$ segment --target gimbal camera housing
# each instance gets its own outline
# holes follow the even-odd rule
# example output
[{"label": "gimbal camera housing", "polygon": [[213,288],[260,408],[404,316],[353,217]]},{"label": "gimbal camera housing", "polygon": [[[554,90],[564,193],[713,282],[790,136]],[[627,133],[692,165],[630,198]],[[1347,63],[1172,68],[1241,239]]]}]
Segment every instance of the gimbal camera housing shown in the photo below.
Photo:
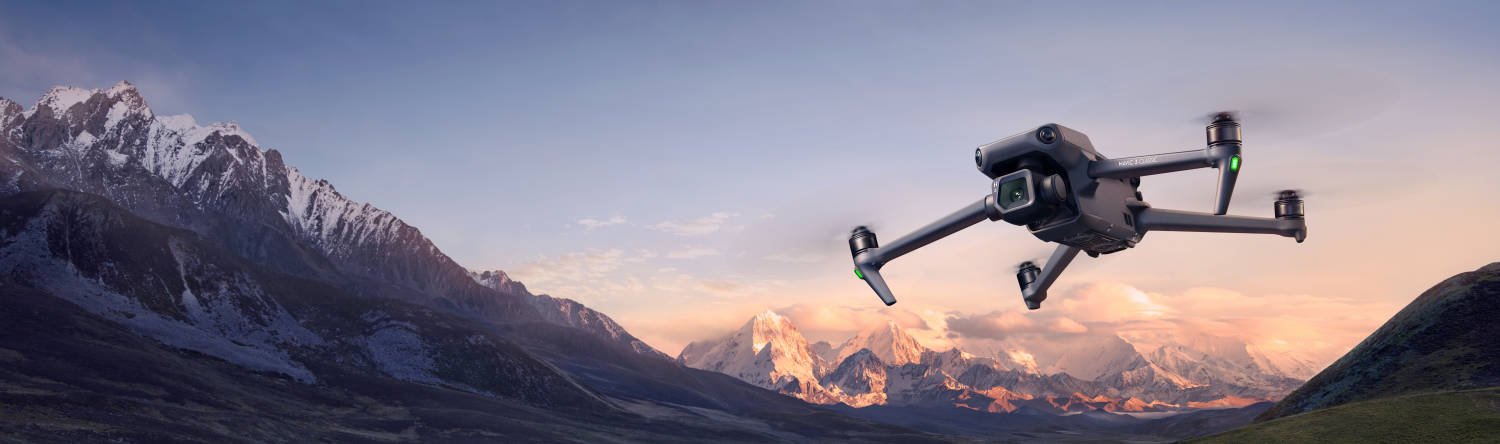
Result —
[{"label": "gimbal camera housing", "polygon": [[[1304,241],[1307,232],[1302,201],[1295,191],[1282,191],[1274,207],[1274,219],[1225,215],[1243,159],[1240,125],[1229,113],[1221,113],[1206,127],[1207,143],[1204,149],[1113,159],[1100,155],[1085,134],[1058,124],[1048,124],[977,148],[973,156],[978,170],[992,180],[989,193],[978,201],[881,248],[874,233],[863,227],[855,228],[848,239],[857,276],[866,281],[886,305],[897,302],[879,272],[888,261],[984,220],[1001,220],[1026,228],[1038,239],[1059,244],[1043,269],[1027,261],[1016,274],[1027,308],[1038,309],[1052,283],[1080,250],[1093,257],[1134,247],[1148,231],[1185,231],[1276,234]],[[1218,168],[1219,174],[1213,214],[1152,208],[1138,190],[1142,177],[1197,168]]]}]

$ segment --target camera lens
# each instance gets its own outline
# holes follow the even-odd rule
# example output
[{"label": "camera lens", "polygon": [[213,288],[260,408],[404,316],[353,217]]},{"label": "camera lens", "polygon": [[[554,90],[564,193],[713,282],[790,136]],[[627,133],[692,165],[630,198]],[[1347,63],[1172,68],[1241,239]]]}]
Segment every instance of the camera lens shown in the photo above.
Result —
[{"label": "camera lens", "polygon": [[998,195],[999,199],[999,204],[1002,209],[1009,209],[1024,204],[1029,201],[1029,196],[1027,179],[1024,175],[1001,183]]}]

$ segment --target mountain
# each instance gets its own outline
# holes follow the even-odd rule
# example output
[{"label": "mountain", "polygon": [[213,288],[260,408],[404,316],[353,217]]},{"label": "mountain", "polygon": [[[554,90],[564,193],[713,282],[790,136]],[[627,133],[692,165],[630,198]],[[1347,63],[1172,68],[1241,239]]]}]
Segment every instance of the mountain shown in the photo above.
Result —
[{"label": "mountain", "polygon": [[836,356],[836,352],[833,346],[826,341],[819,341],[809,345],[809,352],[815,357],[822,360],[826,363],[835,361]]},{"label": "mountain", "polygon": [[893,321],[864,330],[835,349],[835,358],[832,362],[841,362],[849,356],[862,350],[870,350],[885,363],[893,365],[902,365],[921,361],[922,354],[929,350],[920,344]]},{"label": "mountain", "polygon": [[124,82],[107,89],[52,88],[30,109],[0,98],[0,295],[0,329],[0,435],[23,441],[69,438],[93,441],[489,440],[524,437],[529,440],[729,441],[932,440],[934,436],[833,413],[716,373],[687,368],[640,342],[606,316],[567,299],[532,295],[502,273],[470,273],[394,214],[341,195],[329,182],[309,178],[233,123],[200,125],[190,116],[157,116],[133,86]]},{"label": "mountain", "polygon": [[1492,263],[1474,271],[1462,273],[1443,281],[1421,294],[1363,341],[1258,418],[1262,421],[1323,409],[1348,403],[1426,392],[1447,392],[1500,386],[1500,324],[1494,321],[1500,314],[1500,263]]},{"label": "mountain", "polygon": [[696,341],[687,345],[679,355],[679,361],[690,367],[723,373],[758,386],[788,394],[813,403],[829,403],[831,399],[818,383],[822,362],[811,354],[806,340],[786,318],[769,310],[755,316],[740,328],[726,336],[711,341]]},{"label": "mountain", "polygon": [[[1054,414],[1079,413],[1097,410],[1112,412],[1156,412],[1246,407],[1279,397],[1301,381],[1269,373],[1243,341],[1227,338],[1195,338],[1189,341],[1157,340],[1161,345],[1146,347],[1147,337],[1132,343],[1115,334],[1079,334],[1057,338],[1052,347],[1032,353],[1007,345],[1004,360],[972,354],[958,348],[936,351],[924,347],[896,323],[889,322],[861,331],[837,347],[808,345],[789,320],[768,310],[724,338],[688,344],[678,359],[690,367],[721,372],[752,383],[813,402],[842,404],[855,407],[896,406],[955,408],[995,413],[1027,411]],[[757,359],[766,343],[774,343],[774,355],[787,357],[780,360]],[[825,368],[821,365],[822,356],[834,356]],[[798,380],[798,385],[786,386],[788,378]],[[806,384],[809,372],[816,386]]]},{"label": "mountain", "polygon": [[560,325],[581,329],[620,344],[638,353],[667,359],[671,358],[635,337],[608,316],[571,299],[557,298],[547,295],[533,295],[522,283],[513,280],[501,270],[488,270],[480,272],[470,271],[470,277],[482,285],[504,293],[519,296],[536,310],[543,320]]},{"label": "mountain", "polygon": [[501,337],[490,335],[462,320],[409,304],[355,297],[337,289],[264,270],[239,259],[191,233],[147,222],[94,195],[55,190],[19,193],[0,200],[0,230],[8,234],[0,251],[0,273],[9,287],[50,294],[89,313],[169,346],[217,358],[253,371],[279,375],[307,385],[320,382],[315,367],[339,367],[372,371],[400,380],[460,388],[466,391],[527,400],[544,405],[558,404],[604,406],[602,400]]}]

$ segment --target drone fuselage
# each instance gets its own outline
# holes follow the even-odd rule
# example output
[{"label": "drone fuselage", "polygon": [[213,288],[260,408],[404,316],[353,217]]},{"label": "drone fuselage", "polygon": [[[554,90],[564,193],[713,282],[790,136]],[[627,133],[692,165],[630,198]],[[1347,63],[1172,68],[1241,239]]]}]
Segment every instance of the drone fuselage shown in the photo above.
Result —
[{"label": "drone fuselage", "polygon": [[[1059,124],[1048,124],[977,148],[973,157],[979,170],[992,180],[989,194],[955,212],[882,246],[867,227],[856,227],[849,236],[849,246],[856,272],[887,306],[897,302],[880,271],[888,262],[984,220],[1001,220],[1026,228],[1038,239],[1059,244],[1043,268],[1027,261],[1017,271],[1017,281],[1028,309],[1038,309],[1049,288],[1079,252],[1094,256],[1121,251],[1136,245],[1148,231],[1170,231],[1273,234],[1304,241],[1307,231],[1302,200],[1293,190],[1283,191],[1274,204],[1274,219],[1226,215],[1241,164],[1240,125],[1230,113],[1219,113],[1206,128],[1206,147],[1202,149],[1113,159],[1098,154],[1087,135]],[[1141,177],[1200,168],[1218,168],[1219,176],[1213,213],[1151,208],[1138,191]]]},{"label": "drone fuselage", "polygon": [[1026,169],[1043,177],[1058,175],[1066,185],[1066,197],[1059,202],[1046,204],[1048,210],[1020,220],[1004,219],[1014,224],[1026,226],[1032,235],[1041,240],[1075,247],[1091,255],[1112,253],[1134,246],[1144,234],[1137,230],[1131,202],[1139,202],[1138,180],[1092,177],[1089,171],[1094,162],[1105,159],[1095,149],[1086,134],[1058,124],[1048,124],[1034,130],[1014,135],[977,148],[976,163],[982,173],[994,180],[991,191],[997,194],[1003,181],[997,179]]}]

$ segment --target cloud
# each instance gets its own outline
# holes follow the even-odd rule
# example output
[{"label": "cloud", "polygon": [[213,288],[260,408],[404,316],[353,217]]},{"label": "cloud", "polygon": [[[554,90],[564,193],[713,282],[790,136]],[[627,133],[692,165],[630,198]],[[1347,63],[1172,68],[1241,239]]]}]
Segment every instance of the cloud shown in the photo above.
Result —
[{"label": "cloud", "polygon": [[1128,285],[1116,283],[1096,283],[1063,292],[1053,291],[1050,300],[1055,310],[1049,312],[1063,312],[1079,322],[1120,322],[1130,320],[1157,319],[1175,313],[1175,308],[1157,302],[1161,295],[1153,295]]},{"label": "cloud", "polygon": [[516,279],[525,283],[544,286],[552,283],[598,280],[603,278],[610,272],[619,269],[624,261],[624,251],[617,249],[570,252],[558,257],[541,259],[522,264],[509,273]]},{"label": "cloud", "polygon": [[808,304],[796,304],[773,310],[789,318],[795,326],[811,340],[818,338],[832,342],[842,341],[865,329],[881,326],[893,321],[903,328],[911,330],[931,330],[930,325],[919,315],[906,310],[888,307],[879,307],[819,306]]},{"label": "cloud", "polygon": [[[190,99],[183,89],[192,87],[196,66],[191,63],[177,63],[167,66],[121,56],[113,52],[75,49],[93,47],[77,42],[65,46],[72,49],[39,47],[17,38],[7,30],[16,26],[8,18],[0,17],[0,60],[4,61],[4,69],[0,71],[0,95],[27,107],[51,86],[73,86],[87,89],[106,88],[121,80],[128,80],[139,88],[154,110],[160,111],[184,108]],[[62,38],[69,39],[66,32]]]},{"label": "cloud", "polygon": [[796,264],[805,264],[822,262],[826,256],[819,254],[806,253],[800,254],[794,254],[778,253],[769,255],[763,257],[763,259],[776,262]]},{"label": "cloud", "polygon": [[649,296],[656,300],[663,300],[668,297],[697,301],[709,297],[722,300],[750,297],[759,297],[769,292],[775,287],[784,284],[783,282],[751,279],[746,279],[741,276],[723,276],[717,275],[706,277],[673,267],[660,267],[651,274],[648,280],[648,285],[653,294]]},{"label": "cloud", "polygon": [[1028,332],[1041,332],[1047,329],[1038,327],[1038,323],[1026,314],[1013,310],[1007,310],[975,315],[952,315],[947,321],[947,327],[951,333],[966,337],[972,337],[1000,339],[1015,333]]},{"label": "cloud", "polygon": [[1049,325],[1049,330],[1060,333],[1084,333],[1088,331],[1087,327],[1067,317],[1060,317],[1053,320]]},{"label": "cloud", "polygon": [[650,226],[649,228],[680,236],[694,236],[710,234],[723,230],[738,228],[728,225],[730,219],[739,215],[736,213],[716,212],[707,216],[685,221],[664,221]]},{"label": "cloud", "polygon": [[714,248],[698,246],[687,246],[668,252],[666,255],[667,258],[674,259],[690,259],[722,255],[720,251]]},{"label": "cloud", "polygon": [[591,231],[595,229],[616,225],[624,224],[628,221],[624,216],[615,215],[603,220],[591,218],[580,219],[575,224],[582,227],[587,231]]},{"label": "cloud", "polygon": [[1267,352],[1298,356],[1319,365],[1327,364],[1372,331],[1385,319],[1376,313],[1390,312],[1382,302],[1306,295],[1276,295],[1252,296],[1228,289],[1201,287],[1168,294],[1149,292],[1121,283],[1096,283],[1053,293],[1048,307],[1038,311],[1004,310],[982,314],[946,313],[946,336],[966,350],[1003,350],[1018,344],[1035,351],[1061,347],[1073,335],[1118,335],[1142,351],[1172,343],[1202,346],[1241,347],[1248,345]]}]

